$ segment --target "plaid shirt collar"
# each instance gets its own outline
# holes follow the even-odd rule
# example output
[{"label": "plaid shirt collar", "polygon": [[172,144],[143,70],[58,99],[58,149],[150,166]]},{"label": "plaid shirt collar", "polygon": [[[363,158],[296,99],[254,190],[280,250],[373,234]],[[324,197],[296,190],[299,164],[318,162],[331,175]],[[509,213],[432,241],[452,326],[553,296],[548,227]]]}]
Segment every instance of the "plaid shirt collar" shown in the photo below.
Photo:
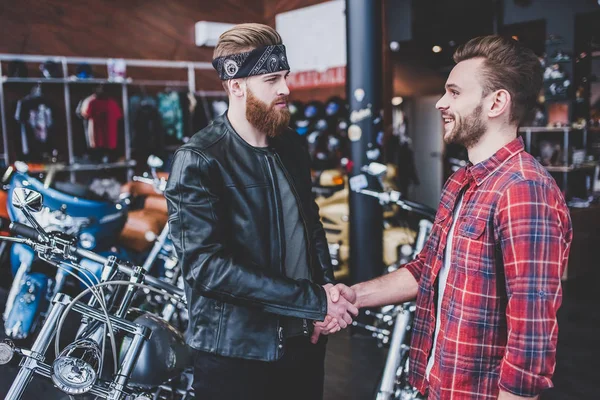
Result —
[{"label": "plaid shirt collar", "polygon": [[522,137],[518,137],[499,150],[489,158],[481,162],[474,165],[470,162],[467,165],[465,171],[466,177],[475,181],[478,187],[496,170],[511,158],[524,150],[524,145]]}]

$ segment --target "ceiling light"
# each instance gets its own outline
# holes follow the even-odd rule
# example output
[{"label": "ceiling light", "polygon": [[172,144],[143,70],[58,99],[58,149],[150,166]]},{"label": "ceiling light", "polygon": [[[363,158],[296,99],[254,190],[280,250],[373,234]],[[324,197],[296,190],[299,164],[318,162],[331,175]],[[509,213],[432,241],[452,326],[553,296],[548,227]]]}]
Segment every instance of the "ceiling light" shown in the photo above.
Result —
[{"label": "ceiling light", "polygon": [[391,101],[392,105],[397,106],[403,103],[403,98],[399,96],[395,96],[397,97],[393,97]]},{"label": "ceiling light", "polygon": [[399,42],[395,41],[391,41],[389,47],[390,45],[390,49],[395,52],[399,50],[400,49],[400,45]]},{"label": "ceiling light", "polygon": [[443,50],[442,49],[440,46],[436,45],[437,46],[433,46],[432,51],[435,53],[439,53]]}]

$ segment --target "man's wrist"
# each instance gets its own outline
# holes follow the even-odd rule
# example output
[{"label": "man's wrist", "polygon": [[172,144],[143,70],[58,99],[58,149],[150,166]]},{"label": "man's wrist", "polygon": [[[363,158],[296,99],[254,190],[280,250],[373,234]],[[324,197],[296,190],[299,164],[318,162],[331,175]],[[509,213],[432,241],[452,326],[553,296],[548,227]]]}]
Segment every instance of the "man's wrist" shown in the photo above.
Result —
[{"label": "man's wrist", "polygon": [[356,298],[354,305],[358,308],[362,308],[362,304],[363,300],[362,295],[363,287],[361,283],[358,283],[350,287],[355,292]]}]

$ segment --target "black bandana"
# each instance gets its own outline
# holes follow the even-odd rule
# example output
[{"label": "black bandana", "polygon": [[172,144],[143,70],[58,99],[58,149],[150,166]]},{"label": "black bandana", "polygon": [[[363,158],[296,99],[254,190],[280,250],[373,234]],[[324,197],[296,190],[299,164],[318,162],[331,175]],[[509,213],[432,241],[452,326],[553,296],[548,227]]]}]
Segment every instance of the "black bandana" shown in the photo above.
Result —
[{"label": "black bandana", "polygon": [[218,73],[221,80],[226,80],[266,74],[290,69],[288,62],[284,45],[273,45],[256,49],[249,52],[234,54],[217,58],[213,60],[212,64]]}]

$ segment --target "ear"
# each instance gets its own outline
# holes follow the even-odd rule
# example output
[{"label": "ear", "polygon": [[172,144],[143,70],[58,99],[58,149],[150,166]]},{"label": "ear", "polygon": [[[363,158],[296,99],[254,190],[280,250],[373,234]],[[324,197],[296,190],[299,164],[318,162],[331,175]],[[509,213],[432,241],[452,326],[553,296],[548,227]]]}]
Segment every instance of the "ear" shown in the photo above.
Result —
[{"label": "ear", "polygon": [[237,97],[243,97],[245,94],[245,87],[246,83],[245,80],[241,79],[232,79],[227,82],[227,83],[229,90],[229,92],[233,95]]},{"label": "ear", "polygon": [[491,103],[489,108],[488,115],[491,119],[499,116],[505,113],[510,113],[510,108],[512,103],[512,99],[510,94],[506,89],[501,89],[494,92],[490,95],[490,99]]}]

